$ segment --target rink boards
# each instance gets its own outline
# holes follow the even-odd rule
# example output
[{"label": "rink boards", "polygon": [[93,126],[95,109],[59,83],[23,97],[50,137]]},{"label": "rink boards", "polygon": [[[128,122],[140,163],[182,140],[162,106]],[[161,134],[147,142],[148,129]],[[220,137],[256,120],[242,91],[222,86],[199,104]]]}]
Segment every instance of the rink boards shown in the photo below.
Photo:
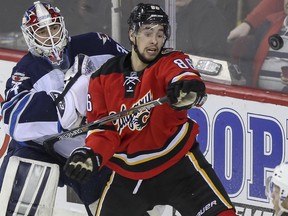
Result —
[{"label": "rink boards", "polygon": [[[287,109],[287,97],[285,95],[257,90],[253,91],[237,86],[219,84],[206,81],[209,96],[207,101],[202,108],[194,108],[189,111],[189,116],[197,121],[200,125],[200,133],[198,139],[201,145],[201,149],[205,156],[210,161],[225,187],[236,207],[237,213],[244,216],[272,216],[272,204],[266,199],[264,190],[265,178],[270,175],[276,165],[284,161],[288,161],[287,142],[288,133],[287,124],[288,120]],[[5,58],[0,61],[0,94],[4,97],[5,82],[9,76],[17,58]],[[84,208],[80,204],[76,204],[66,201],[67,193],[66,188],[59,188],[56,203],[57,208],[75,210],[75,216],[79,212],[84,212]],[[2,157],[6,149],[8,138],[4,133],[1,123],[0,126],[0,156]],[[180,215],[174,212],[171,207],[167,207],[163,216],[171,216]]]}]

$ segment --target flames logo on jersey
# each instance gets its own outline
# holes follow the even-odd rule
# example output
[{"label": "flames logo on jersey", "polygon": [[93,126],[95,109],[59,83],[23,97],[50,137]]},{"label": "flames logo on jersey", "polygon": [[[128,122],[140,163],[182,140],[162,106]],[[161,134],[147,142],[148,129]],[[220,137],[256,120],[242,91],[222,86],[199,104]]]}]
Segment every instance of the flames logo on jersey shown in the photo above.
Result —
[{"label": "flames logo on jersey", "polygon": [[[131,130],[133,131],[137,130],[138,131],[144,130],[142,129],[148,124],[150,116],[151,108],[146,108],[148,109],[141,109],[141,110],[137,112],[127,116],[120,119],[115,120],[113,123],[116,127],[119,134],[121,134],[124,128],[127,127]],[[153,98],[150,92],[149,91],[146,95],[133,105],[133,107],[135,107],[144,103],[146,103],[152,100]],[[126,110],[127,110],[127,108],[125,104],[122,104],[121,109],[121,111]],[[114,113],[110,113],[110,114],[114,114],[115,112]]]}]

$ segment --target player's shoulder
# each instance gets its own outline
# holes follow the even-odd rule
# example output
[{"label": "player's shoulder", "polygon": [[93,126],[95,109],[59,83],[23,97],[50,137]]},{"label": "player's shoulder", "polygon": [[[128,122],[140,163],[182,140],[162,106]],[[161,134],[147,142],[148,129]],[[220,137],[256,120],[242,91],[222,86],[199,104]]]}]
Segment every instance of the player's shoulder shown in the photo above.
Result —
[{"label": "player's shoulder", "polygon": [[110,36],[104,33],[100,32],[87,32],[87,33],[71,36],[71,41],[72,43],[81,41],[82,43],[86,41],[86,42],[97,41],[101,41],[104,45],[107,41],[111,41],[113,39]]},{"label": "player's shoulder", "polygon": [[172,48],[164,48],[161,53],[160,58],[170,58],[181,57],[185,57],[188,55],[183,52],[184,51],[178,50],[176,50]]},{"label": "player's shoulder", "polygon": [[109,54],[116,55],[120,55],[124,53],[127,53],[127,50],[115,41],[109,36],[103,33],[97,32],[91,32],[83,34],[80,35],[72,36],[70,41],[69,44],[69,50],[73,57],[73,55],[77,55],[79,53],[83,53],[90,56],[97,55]]},{"label": "player's shoulder", "polygon": [[127,54],[125,54],[123,55],[115,56],[107,60],[107,62],[102,65],[104,67],[102,67],[105,74],[105,71],[114,71],[118,70],[120,71],[123,66],[124,62],[126,58]]},{"label": "player's shoulder", "polygon": [[29,52],[25,55],[18,61],[13,70],[14,72],[18,72],[26,74],[29,74],[30,76],[37,75],[37,76],[40,75],[40,71],[47,71],[51,70],[51,67],[47,61],[40,57],[34,56]]},{"label": "player's shoulder", "polygon": [[162,55],[181,55],[186,54],[184,52],[180,50],[176,50],[172,48],[164,48],[161,52]]},{"label": "player's shoulder", "polygon": [[115,56],[107,60],[100,68],[100,69],[95,72],[97,73],[92,74],[92,78],[99,77],[97,76],[103,75],[107,75],[111,73],[123,73],[123,70],[125,66],[125,60],[127,59],[127,55],[130,55],[128,54],[125,54],[121,55]]},{"label": "player's shoulder", "polygon": [[28,86],[32,87],[37,81],[43,77],[52,70],[51,66],[47,61],[40,57],[37,57],[33,55],[29,52],[20,59],[13,68],[11,74],[9,81],[9,82],[16,83],[19,85],[23,83],[23,85],[27,85],[28,82],[29,84],[24,88],[28,88]]}]

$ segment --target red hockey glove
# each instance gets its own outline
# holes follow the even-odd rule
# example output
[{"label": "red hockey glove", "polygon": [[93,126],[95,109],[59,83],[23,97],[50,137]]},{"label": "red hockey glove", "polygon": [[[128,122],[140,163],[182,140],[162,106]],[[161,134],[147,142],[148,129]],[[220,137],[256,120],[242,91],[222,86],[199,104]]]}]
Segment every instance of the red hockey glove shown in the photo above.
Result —
[{"label": "red hockey glove", "polygon": [[87,147],[81,147],[76,149],[75,149],[67,160],[65,165],[63,169],[65,174],[72,179],[73,179],[79,182],[83,183],[89,180],[93,173],[98,172],[98,170],[102,161],[101,156],[94,153],[92,149]]},{"label": "red hockey glove", "polygon": [[205,92],[206,88],[204,82],[194,79],[192,80],[180,80],[169,84],[167,92],[167,95],[169,99],[171,107],[176,110],[185,110],[189,109],[193,106],[202,106],[205,102],[207,98],[207,94]]}]

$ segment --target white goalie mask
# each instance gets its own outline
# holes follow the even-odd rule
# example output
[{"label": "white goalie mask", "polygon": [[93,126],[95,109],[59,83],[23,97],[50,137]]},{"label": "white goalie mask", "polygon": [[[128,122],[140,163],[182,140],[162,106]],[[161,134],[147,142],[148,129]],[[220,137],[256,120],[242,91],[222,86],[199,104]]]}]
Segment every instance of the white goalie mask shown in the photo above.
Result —
[{"label": "white goalie mask", "polygon": [[59,65],[63,60],[63,53],[66,46],[69,40],[68,33],[65,27],[64,18],[60,15],[60,11],[57,7],[53,7],[49,4],[38,1],[33,3],[35,4],[27,10],[24,15],[22,20],[22,24],[21,28],[26,42],[29,48],[29,51],[34,55],[44,57],[48,59],[51,63]]},{"label": "white goalie mask", "polygon": [[274,203],[276,199],[277,200],[275,197],[279,195],[279,201],[278,203],[279,207],[279,211],[277,215],[278,216],[283,215],[284,212],[285,216],[288,212],[288,162],[285,162],[275,167],[274,171],[272,176],[271,176],[266,179],[266,183],[265,192],[267,197],[272,200],[274,199]]}]

